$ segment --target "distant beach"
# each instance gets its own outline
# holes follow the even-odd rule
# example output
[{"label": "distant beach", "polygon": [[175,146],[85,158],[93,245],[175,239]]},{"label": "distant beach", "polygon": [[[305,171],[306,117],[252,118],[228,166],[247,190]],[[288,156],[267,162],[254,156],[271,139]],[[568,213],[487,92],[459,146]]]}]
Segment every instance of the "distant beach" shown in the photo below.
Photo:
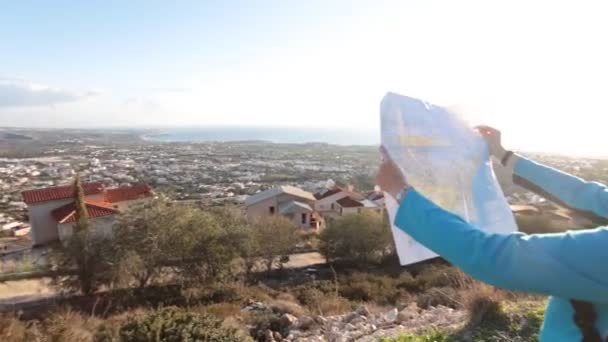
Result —
[{"label": "distant beach", "polygon": [[164,142],[199,142],[216,141],[220,142],[237,141],[265,141],[277,143],[324,143],[342,145],[378,145],[380,141],[379,130],[354,129],[348,128],[343,129],[327,128],[263,127],[208,127],[206,128],[174,128],[163,130],[158,133],[144,135],[142,139],[146,140]]}]

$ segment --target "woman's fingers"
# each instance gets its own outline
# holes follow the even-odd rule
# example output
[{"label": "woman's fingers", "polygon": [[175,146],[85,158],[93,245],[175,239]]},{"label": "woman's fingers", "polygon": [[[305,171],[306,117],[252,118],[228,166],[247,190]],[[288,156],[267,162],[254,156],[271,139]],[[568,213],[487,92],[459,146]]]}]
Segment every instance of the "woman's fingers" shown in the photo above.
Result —
[{"label": "woman's fingers", "polygon": [[388,152],[384,146],[382,144],[380,147],[381,158],[382,162],[386,162],[391,160],[390,156],[389,156]]}]

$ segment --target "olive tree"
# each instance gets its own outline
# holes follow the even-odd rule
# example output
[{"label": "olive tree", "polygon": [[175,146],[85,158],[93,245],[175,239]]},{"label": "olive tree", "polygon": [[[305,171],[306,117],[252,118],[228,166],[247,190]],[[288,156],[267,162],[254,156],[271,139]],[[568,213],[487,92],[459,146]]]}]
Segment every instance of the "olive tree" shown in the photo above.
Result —
[{"label": "olive tree", "polygon": [[370,263],[379,262],[382,258],[393,250],[394,246],[388,221],[385,215],[371,211],[364,211],[360,213],[347,215],[330,221],[327,228],[323,230],[320,236],[320,248],[322,253],[329,262],[340,260],[341,261],[360,263]]}]

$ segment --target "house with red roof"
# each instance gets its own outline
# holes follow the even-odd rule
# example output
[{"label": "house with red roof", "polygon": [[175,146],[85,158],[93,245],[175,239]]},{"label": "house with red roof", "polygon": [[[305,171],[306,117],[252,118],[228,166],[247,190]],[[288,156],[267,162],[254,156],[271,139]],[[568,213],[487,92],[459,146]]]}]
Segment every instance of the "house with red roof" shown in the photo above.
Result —
[{"label": "house with red roof", "polygon": [[[34,247],[44,245],[57,241],[64,241],[72,235],[75,222],[75,208],[72,185],[60,186],[29,190],[22,192],[23,199],[28,207],[28,214],[31,227],[31,236]],[[110,234],[116,215],[130,206],[153,198],[152,189],[146,185],[139,185],[107,189],[101,183],[93,182],[83,184],[85,204],[92,227],[100,234]]]}]

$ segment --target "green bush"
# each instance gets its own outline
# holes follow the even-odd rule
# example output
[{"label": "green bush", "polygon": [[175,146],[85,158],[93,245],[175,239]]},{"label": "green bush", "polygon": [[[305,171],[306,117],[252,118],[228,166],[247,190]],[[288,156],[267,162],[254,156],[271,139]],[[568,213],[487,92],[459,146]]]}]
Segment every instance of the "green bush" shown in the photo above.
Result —
[{"label": "green bush", "polygon": [[129,342],[146,342],[150,341],[161,342],[177,342],[198,341],[221,342],[237,342],[238,338],[235,330],[224,328],[220,320],[208,314],[191,312],[181,310],[175,307],[168,307],[153,312],[149,314],[133,318],[129,318],[125,324],[121,326],[119,333],[122,341]]},{"label": "green bush", "polygon": [[279,332],[283,335],[287,335],[288,329],[289,327],[285,326],[281,319],[280,314],[273,312],[262,312],[253,314],[249,317],[248,322],[252,327],[250,330],[250,335],[257,340],[262,340],[264,332],[267,330],[275,331]]},{"label": "green bush", "polygon": [[379,340],[382,342],[455,342],[456,340],[455,338],[450,336],[443,332],[439,331],[432,331],[426,334],[418,336],[414,335],[404,335],[394,338],[386,338]]},{"label": "green bush", "polygon": [[341,296],[353,301],[372,301],[382,305],[391,305],[396,303],[399,298],[410,296],[405,289],[398,287],[398,278],[394,278],[389,276],[370,273],[357,273],[359,272],[348,275],[339,278],[340,282],[339,291]]}]

